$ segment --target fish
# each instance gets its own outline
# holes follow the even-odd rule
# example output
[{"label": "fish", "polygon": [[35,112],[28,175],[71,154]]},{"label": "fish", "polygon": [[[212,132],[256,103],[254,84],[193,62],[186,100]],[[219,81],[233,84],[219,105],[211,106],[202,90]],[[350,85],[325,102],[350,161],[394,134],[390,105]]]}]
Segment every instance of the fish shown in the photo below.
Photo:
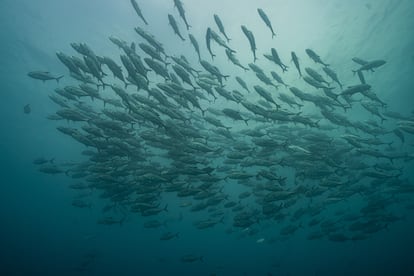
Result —
[{"label": "fish", "polygon": [[244,121],[247,126],[248,124],[248,120],[250,119],[246,119],[241,116],[240,112],[237,111],[233,109],[229,108],[225,108],[222,110],[223,114],[224,114],[234,120],[240,120]]},{"label": "fish", "polygon": [[374,72],[374,68],[375,69],[382,66],[386,64],[386,61],[384,60],[375,60],[370,62],[369,62],[363,65],[358,69],[352,71],[355,73],[363,71],[369,71]]},{"label": "fish", "polygon": [[186,26],[186,27],[188,31],[191,26],[187,23],[186,15],[185,17],[185,11],[181,0],[174,0],[174,5],[177,9],[181,18],[182,18]]},{"label": "fish", "polygon": [[147,26],[148,24],[148,23],[144,17],[140,8],[138,4],[135,0],[131,0],[131,3],[134,9],[137,14],[143,21]]},{"label": "fish", "polygon": [[319,63],[325,66],[326,67],[330,65],[325,63],[321,60],[321,59],[319,55],[316,54],[313,50],[308,48],[308,49],[305,50],[305,51],[307,54],[315,63]]},{"label": "fish", "polygon": [[276,36],[276,34],[275,34],[271,23],[268,17],[264,11],[260,8],[257,9],[259,15],[262,19],[268,28],[271,30],[272,38]]},{"label": "fish", "polygon": [[353,61],[358,64],[363,66],[367,64],[368,62],[369,64],[369,62],[357,57],[353,57],[355,58],[352,58],[352,62]]},{"label": "fish", "polygon": [[[326,83],[328,85],[330,84],[317,72],[313,69],[308,67],[305,68],[306,73],[310,76],[315,80],[320,83]],[[329,67],[324,67],[327,68]]]},{"label": "fish", "polygon": [[[156,49],[161,53],[163,53],[165,56],[165,50],[162,44],[152,35],[148,33],[141,28],[139,27],[135,27],[134,29],[138,35],[139,35],[143,38]],[[126,54],[129,56],[131,54],[129,50],[128,50]],[[125,48],[124,46],[123,50]]]},{"label": "fish", "polygon": [[179,233],[177,232],[178,233],[169,232],[165,232],[167,233],[163,233],[160,238],[160,240],[165,241],[170,240],[175,238],[179,238]]},{"label": "fish", "polygon": [[242,25],[241,28],[243,32],[247,38],[249,42],[251,50],[253,54],[254,59],[253,62],[255,62],[257,60],[256,53],[257,48],[256,47],[255,39],[253,33],[249,30],[248,30],[246,26]]},{"label": "fish", "polygon": [[214,14],[214,20],[219,30],[223,35],[226,39],[228,43],[230,40],[227,35],[224,28],[223,24],[220,18],[217,14]]},{"label": "fish", "polygon": [[170,26],[173,28],[175,34],[183,41],[185,41],[185,40],[181,34],[178,28],[177,22],[176,21],[174,17],[172,16],[174,15],[168,14],[168,18]]},{"label": "fish", "polygon": [[269,92],[260,86],[259,85],[255,85],[254,87],[255,91],[267,101],[274,104],[278,110],[280,108],[282,107],[274,101],[276,100],[274,100]]},{"label": "fish", "polygon": [[[106,42],[116,50],[106,55],[83,42],[72,42],[73,55],[57,52],[56,57],[67,69],[71,77],[70,84],[53,89],[48,97],[56,107],[55,113],[47,114],[47,120],[54,120],[58,134],[79,144],[79,160],[57,162],[44,157],[32,162],[37,170],[59,180],[66,176],[75,179],[66,186],[74,193],[71,206],[83,209],[92,208],[90,197],[97,193],[104,203],[98,225],[123,225],[131,215],[150,218],[143,221],[143,228],[162,230],[154,238],[163,241],[178,239],[180,233],[165,229],[187,222],[196,211],[199,217],[192,225],[198,231],[225,231],[239,238],[253,238],[259,244],[292,238],[303,227],[309,240],[323,239],[331,243],[364,240],[404,217],[392,213],[400,207],[408,206],[406,200],[414,191],[413,185],[402,174],[414,157],[409,151],[412,143],[409,136],[414,134],[414,114],[404,110],[393,111],[384,100],[375,78],[366,83],[361,78],[344,87],[336,74],[346,67],[329,68],[313,50],[307,49],[307,56],[323,68],[306,65],[290,50],[291,57],[300,78],[304,69],[303,81],[281,76],[277,70],[288,71],[275,47],[263,55],[272,64],[243,63],[243,51],[235,52],[222,34],[208,27],[197,26],[206,31],[206,44],[212,58],[211,40],[222,47],[228,59],[244,71],[227,66],[224,56],[209,62],[202,58],[195,33],[188,34],[188,39],[197,54],[186,48],[182,55],[169,46],[167,50],[156,37],[156,32],[138,27],[133,28],[138,35],[138,42],[127,41],[111,35]],[[358,75],[381,67],[386,74],[390,69],[377,61],[365,61],[354,57]],[[255,36],[242,24],[242,31],[247,38],[255,62],[257,53]],[[203,252],[181,256],[181,261],[188,263],[202,261]],[[166,204],[179,201],[180,216],[176,219]],[[343,207],[343,203],[357,195],[360,202],[351,209]],[[176,8],[186,24],[181,1],[175,0]],[[258,10],[259,15],[274,35],[274,31]],[[264,238],[267,232],[277,236]],[[260,82],[279,89],[268,88]],[[228,184],[236,189],[227,189]]]},{"label": "fish", "polygon": [[30,114],[31,113],[31,109],[30,104],[26,104],[23,108],[24,113],[26,114]]},{"label": "fish", "polygon": [[285,86],[285,87],[289,87],[288,86],[282,79],[275,71],[271,71],[271,74],[273,78],[274,79],[279,83]]},{"label": "fish", "polygon": [[371,89],[371,85],[365,84],[358,84],[360,85],[356,85],[350,86],[344,90],[342,91],[340,95],[353,95],[357,93],[362,93],[367,90],[369,90]]},{"label": "fish", "polygon": [[191,34],[189,34],[189,37],[190,41],[194,48],[198,56],[199,62],[201,59],[199,45],[195,37]]},{"label": "fish", "polygon": [[243,69],[244,71],[248,71],[250,69],[242,65],[235,55],[234,54],[233,52],[228,49],[225,50],[225,51],[228,58],[233,64]]},{"label": "fish", "polygon": [[212,53],[211,46],[211,38],[212,40],[211,29],[209,28],[207,28],[206,35],[206,42],[207,48],[211,56],[212,60],[213,60],[216,55]]},{"label": "fish", "polygon": [[180,260],[183,262],[188,263],[192,263],[198,261],[204,262],[203,261],[203,256],[201,256],[193,254],[189,254],[182,256]]},{"label": "fish", "polygon": [[365,78],[362,71],[357,71],[357,74],[361,83],[362,84],[366,84]]},{"label": "fish", "polygon": [[64,75],[56,76],[50,73],[51,72],[43,71],[32,71],[27,74],[27,75],[32,78],[36,79],[41,80],[44,82],[48,80],[56,80],[57,84],[58,83],[60,79],[64,77]]},{"label": "fish", "polygon": [[267,56],[266,57],[280,66],[283,72],[287,71],[288,66],[285,65],[281,60],[275,48],[271,48],[271,58]]},{"label": "fish", "polygon": [[311,77],[307,76],[304,76],[303,79],[305,82],[316,88],[329,89],[335,89],[331,87],[328,87],[324,85],[320,82]]},{"label": "fish", "polygon": [[293,61],[296,68],[298,72],[300,77],[302,77],[302,75],[300,67],[299,60],[295,52],[293,50],[291,53],[292,61]]},{"label": "fish", "polygon": [[237,76],[235,78],[236,80],[241,86],[243,88],[249,93],[250,93],[250,90],[248,88],[246,83],[241,77]]},{"label": "fish", "polygon": [[214,31],[210,29],[210,33],[211,37],[216,43],[230,51],[231,53],[235,53],[236,51],[230,48],[222,38]]},{"label": "fish", "polygon": [[[335,71],[334,71],[329,67],[323,67],[323,71],[334,81],[339,85],[342,90],[343,86],[341,82],[339,80],[337,75]],[[361,82],[363,83],[362,80]]]}]

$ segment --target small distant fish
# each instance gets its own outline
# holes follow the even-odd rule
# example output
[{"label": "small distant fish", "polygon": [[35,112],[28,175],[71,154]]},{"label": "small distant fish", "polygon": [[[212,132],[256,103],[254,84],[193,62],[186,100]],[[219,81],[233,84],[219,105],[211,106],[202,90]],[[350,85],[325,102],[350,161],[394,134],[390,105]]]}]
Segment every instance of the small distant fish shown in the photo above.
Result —
[{"label": "small distant fish", "polygon": [[36,158],[38,159],[33,160],[33,164],[38,165],[40,165],[48,163],[52,163],[54,162],[54,158],[50,159],[47,159],[43,157],[39,157],[41,158]]},{"label": "small distant fish", "polygon": [[27,75],[32,78],[41,80],[44,82],[48,80],[56,80],[58,83],[60,79],[64,77],[64,75],[56,76],[52,75],[50,72],[44,71],[32,71],[27,74]]},{"label": "small distant fish", "polygon": [[184,262],[190,263],[198,261],[203,261],[203,256],[196,255],[192,254],[188,254],[186,255],[185,255],[181,257],[181,261]]},{"label": "small distant fish", "polygon": [[25,114],[30,114],[31,113],[31,109],[30,104],[26,104],[23,109]]},{"label": "small distant fish", "polygon": [[165,241],[170,240],[174,238],[178,238],[179,237],[179,233],[178,232],[176,233],[171,232],[167,232],[163,234],[162,234],[160,238],[160,240]]},{"label": "small distant fish", "polygon": [[53,175],[58,174],[66,172],[55,165],[43,165],[39,167],[39,171],[47,174],[51,174]]},{"label": "small distant fish", "polygon": [[263,238],[259,238],[261,239],[256,240],[256,243],[260,243],[259,244],[264,242],[266,240]]}]

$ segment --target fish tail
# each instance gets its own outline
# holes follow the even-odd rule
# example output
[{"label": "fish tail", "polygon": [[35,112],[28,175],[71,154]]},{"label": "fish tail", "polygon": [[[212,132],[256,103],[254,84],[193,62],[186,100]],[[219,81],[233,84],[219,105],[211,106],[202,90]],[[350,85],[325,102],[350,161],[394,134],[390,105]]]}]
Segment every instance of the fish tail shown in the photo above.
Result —
[{"label": "fish tail", "polygon": [[55,78],[57,82],[58,84],[59,82],[59,80],[64,77],[64,75],[60,75],[62,76],[59,76]]}]

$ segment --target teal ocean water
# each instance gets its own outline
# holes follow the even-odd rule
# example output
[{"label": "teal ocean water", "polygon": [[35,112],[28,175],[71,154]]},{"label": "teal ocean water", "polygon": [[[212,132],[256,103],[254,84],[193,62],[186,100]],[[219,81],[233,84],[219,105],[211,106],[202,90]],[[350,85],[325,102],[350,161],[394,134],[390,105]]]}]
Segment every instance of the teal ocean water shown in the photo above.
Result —
[{"label": "teal ocean water", "polygon": [[402,275],[414,275],[414,221],[414,102],[412,73],[414,69],[414,3],[408,0],[348,1],[330,0],[256,1],[124,0],[120,1],[4,0],[0,3],[1,64],[0,215],[0,275]]}]

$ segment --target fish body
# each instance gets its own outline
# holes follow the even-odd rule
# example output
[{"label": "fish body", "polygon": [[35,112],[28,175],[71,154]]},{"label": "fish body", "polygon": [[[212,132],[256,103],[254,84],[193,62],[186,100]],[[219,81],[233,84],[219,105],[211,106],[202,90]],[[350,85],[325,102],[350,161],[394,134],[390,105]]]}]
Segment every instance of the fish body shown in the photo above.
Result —
[{"label": "fish body", "polygon": [[185,40],[181,34],[178,28],[178,25],[174,17],[170,14],[168,14],[168,17],[169,23],[173,29],[175,34],[180,37],[181,40],[184,41],[185,41]]},{"label": "fish body", "polygon": [[143,21],[147,26],[148,24],[142,13],[142,12],[139,6],[138,7],[138,3],[134,0],[131,0],[131,3],[134,9],[137,14]]},{"label": "fish body", "polygon": [[217,14],[214,14],[214,19],[219,30],[224,36],[226,39],[228,43],[230,40],[227,35],[225,31],[224,26],[221,20]]},{"label": "fish body", "polygon": [[30,104],[26,104],[23,109],[24,113],[26,114],[30,114],[31,113],[31,109]]},{"label": "fish body", "polygon": [[27,74],[27,75],[32,78],[36,79],[41,80],[44,82],[48,80],[56,80],[58,83],[60,79],[64,77],[64,75],[57,76],[53,75],[49,72],[45,71],[32,71]]},{"label": "fish body", "polygon": [[189,34],[189,37],[190,41],[194,48],[198,56],[198,59],[201,60],[200,53],[199,45],[195,37],[191,34]]},{"label": "fish body", "polygon": [[298,58],[295,52],[293,50],[291,53],[292,61],[293,61],[296,68],[299,73],[300,77],[302,77],[302,75],[299,62]]},{"label": "fish body", "polygon": [[246,82],[240,77],[238,77],[237,75],[236,80],[242,87],[243,88],[248,92],[250,93],[250,91],[247,86]]},{"label": "fish body", "polygon": [[214,54],[213,53],[211,49],[211,38],[212,40],[211,28],[207,28],[206,35],[206,42],[207,48],[211,56],[212,60],[213,60],[216,55]]},{"label": "fish body", "polygon": [[256,47],[255,39],[253,33],[249,30],[243,25],[242,24],[241,28],[243,32],[247,38],[249,42],[251,50],[253,54],[254,59],[254,63],[257,60],[256,53],[257,48]]},{"label": "fish body", "polygon": [[353,72],[366,71],[370,71],[374,72],[374,68],[375,69],[384,65],[387,62],[384,60],[376,60],[369,62],[361,66],[358,70],[354,70]]},{"label": "fish body", "polygon": [[276,36],[276,34],[275,34],[271,23],[268,17],[264,11],[260,8],[257,9],[259,15],[262,19],[266,25],[271,31],[272,35],[272,38]]},{"label": "fish body", "polygon": [[321,59],[319,55],[317,55],[314,51],[310,49],[306,49],[305,51],[308,55],[315,63],[319,63],[325,66],[329,66],[329,64],[324,63]]},{"label": "fish body", "polygon": [[186,27],[188,31],[191,26],[188,23],[185,15],[185,11],[182,3],[180,0],[174,0],[174,4],[178,11],[180,16],[183,20],[186,26]]},{"label": "fish body", "polygon": [[233,64],[241,68],[246,71],[249,70],[247,67],[243,66],[234,54],[233,52],[232,52],[228,49],[225,50],[225,51],[228,58]]},{"label": "fish body", "polygon": [[284,65],[280,58],[275,48],[273,48],[271,50],[271,54],[272,58],[271,60],[281,67],[281,68],[283,72],[287,71],[288,66]]}]

